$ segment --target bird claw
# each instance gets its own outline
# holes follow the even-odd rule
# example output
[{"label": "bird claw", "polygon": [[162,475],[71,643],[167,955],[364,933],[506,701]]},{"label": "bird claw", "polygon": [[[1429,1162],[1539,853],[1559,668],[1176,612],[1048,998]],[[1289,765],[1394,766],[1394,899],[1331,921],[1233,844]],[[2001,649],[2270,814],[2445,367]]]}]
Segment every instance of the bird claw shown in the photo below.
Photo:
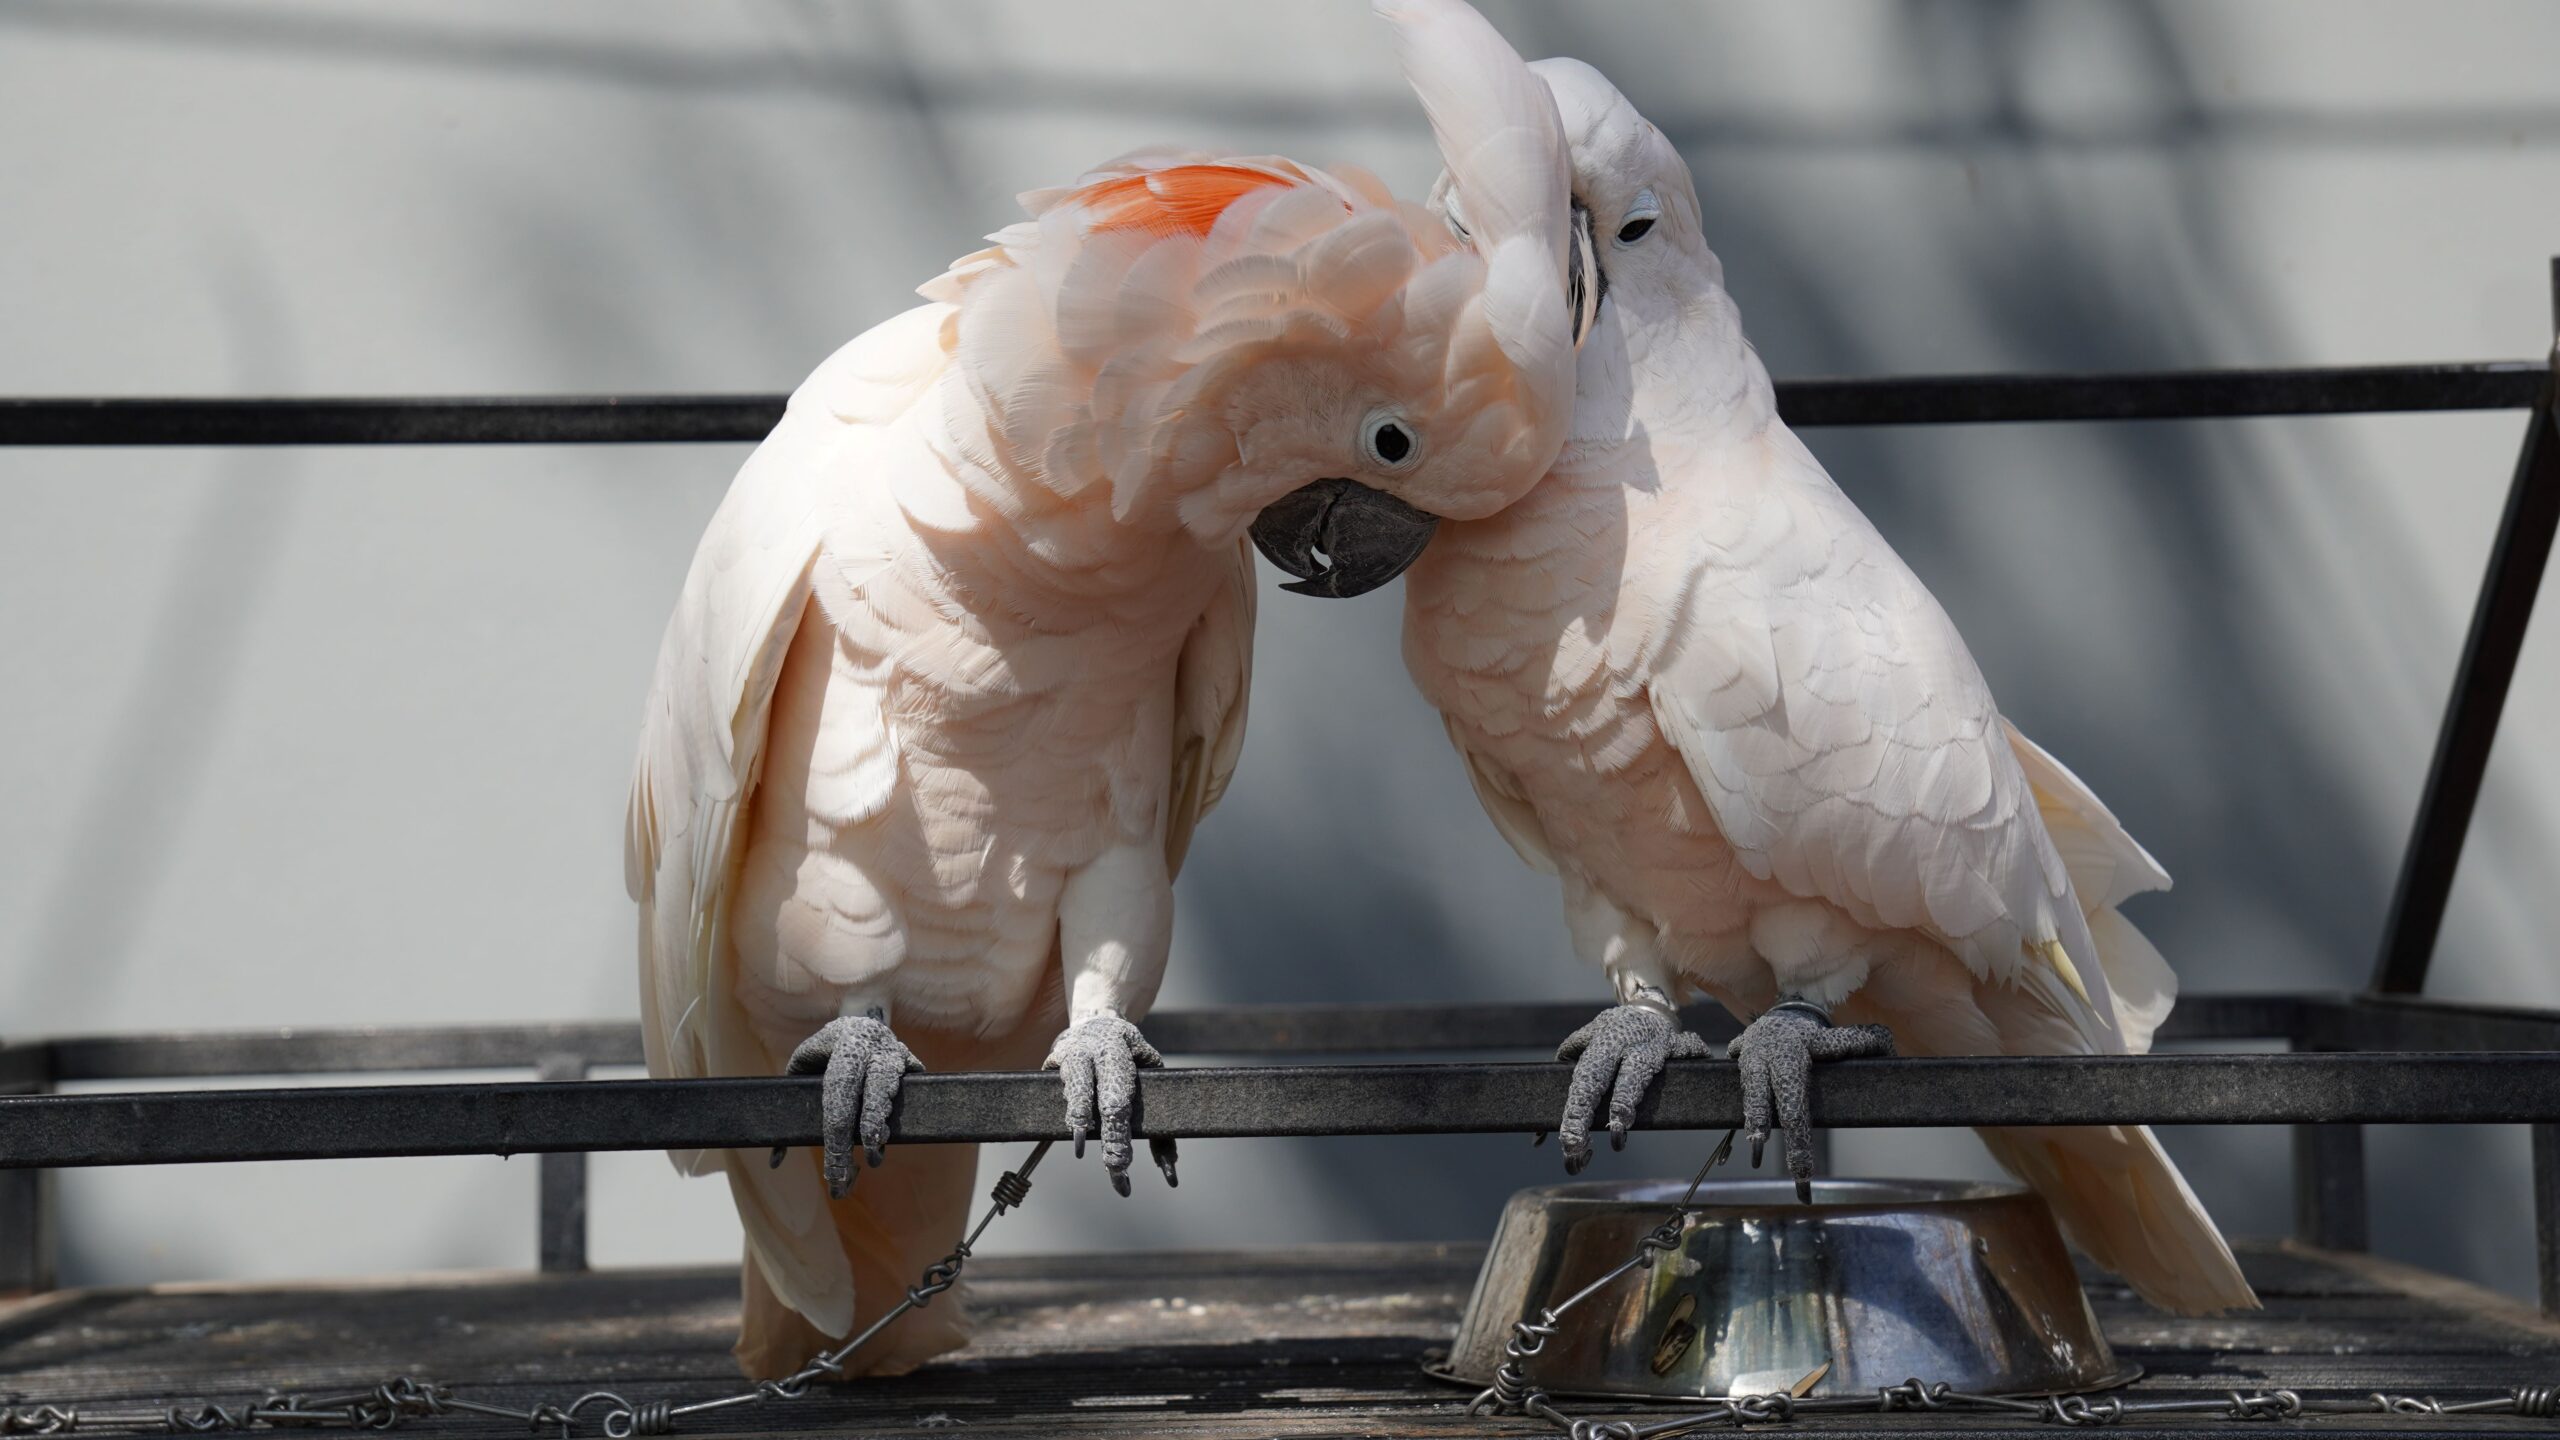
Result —
[{"label": "bird claw", "polygon": [[1558,1132],[1567,1174],[1580,1174],[1594,1155],[1589,1137],[1594,1116],[1605,1111],[1612,1150],[1623,1150],[1639,1106],[1669,1058],[1702,1058],[1708,1053],[1702,1039],[1678,1028],[1673,1019],[1653,1007],[1621,1004],[1604,1010],[1560,1044],[1555,1058],[1576,1062]]},{"label": "bird claw", "polygon": [[[925,1068],[882,1021],[865,1016],[848,1016],[829,1022],[796,1047],[786,1066],[786,1075],[822,1075],[822,1173],[832,1197],[843,1198],[855,1181],[852,1153],[858,1139],[868,1164],[876,1169],[884,1160],[891,1113],[906,1075]],[[769,1163],[778,1168],[787,1153],[787,1147],[774,1147]]]},{"label": "bird claw", "polygon": [[1739,1062],[1745,1136],[1750,1144],[1752,1168],[1760,1168],[1773,1122],[1784,1146],[1784,1161],[1800,1202],[1810,1203],[1813,1162],[1809,1108],[1810,1070],[1815,1061],[1893,1055],[1891,1032],[1878,1025],[1833,1026],[1824,1010],[1808,1001],[1783,1001],[1752,1021],[1727,1049],[1729,1057]]},{"label": "bird claw", "polygon": [[[1123,1197],[1131,1194],[1128,1172],[1134,1159],[1133,1132],[1138,1070],[1162,1067],[1162,1057],[1132,1023],[1121,1016],[1103,1013],[1060,1033],[1043,1067],[1061,1072],[1068,1124],[1078,1157],[1088,1135],[1099,1135],[1104,1163],[1113,1189]],[[1174,1168],[1176,1153],[1172,1140],[1149,1137],[1150,1154],[1171,1185],[1177,1184]]]}]

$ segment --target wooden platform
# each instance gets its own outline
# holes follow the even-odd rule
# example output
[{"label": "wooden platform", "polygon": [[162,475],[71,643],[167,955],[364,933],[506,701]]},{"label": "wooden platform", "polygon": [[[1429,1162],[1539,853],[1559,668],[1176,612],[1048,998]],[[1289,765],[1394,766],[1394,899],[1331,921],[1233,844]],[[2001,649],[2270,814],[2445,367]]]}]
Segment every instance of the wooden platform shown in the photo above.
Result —
[{"label": "wooden platform", "polygon": [[[1465,1394],[1419,1373],[1425,1354],[1445,1344],[1476,1272],[1473,1246],[1393,1246],[1246,1253],[983,1260],[972,1272],[984,1331],[975,1346],[916,1375],[688,1420],[679,1433],[907,1436],[1166,1435],[1208,1440],[1255,1436],[1524,1436],[1551,1433],[1531,1421],[1468,1419]],[[634,1400],[707,1398],[737,1386],[728,1355],[737,1310],[733,1273],[687,1270],[285,1287],[195,1287],[62,1293],[0,1305],[0,1398],[99,1407],[193,1399],[235,1403],[271,1390],[315,1393],[366,1388],[400,1373],[451,1385],[468,1397],[519,1406],[609,1389]],[[2560,1329],[2507,1300],[2456,1282],[2371,1260],[2260,1244],[2242,1257],[2268,1308],[2244,1318],[2184,1322],[2153,1312],[2107,1281],[2090,1287],[2113,1344],[2149,1371],[2129,1395],[2207,1394],[2280,1386],[2331,1396],[2383,1390],[2475,1399],[2523,1383],[2560,1383]],[[2378,1416],[2305,1423],[2409,1435],[2560,1430],[2560,1421]],[[1793,1428],[1927,1430],[1935,1437],[2040,1426],[1975,1416],[1884,1416],[1798,1421]],[[407,1427],[418,1436],[523,1434],[506,1422],[443,1416]],[[2115,1433],[2236,1427],[2224,1420],[2118,1425]]]}]

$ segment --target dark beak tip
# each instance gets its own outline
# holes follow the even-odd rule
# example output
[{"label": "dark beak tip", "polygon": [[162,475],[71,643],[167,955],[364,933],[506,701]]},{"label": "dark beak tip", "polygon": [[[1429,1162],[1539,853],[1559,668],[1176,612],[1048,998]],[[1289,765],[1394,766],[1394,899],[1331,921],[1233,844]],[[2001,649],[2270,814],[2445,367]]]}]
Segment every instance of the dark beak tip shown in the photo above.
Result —
[{"label": "dark beak tip", "polygon": [[1281,588],[1292,593],[1328,598],[1350,598],[1373,591],[1397,577],[1420,556],[1436,528],[1438,517],[1356,481],[1336,478],[1313,481],[1268,506],[1257,517],[1248,531],[1257,549],[1278,568],[1299,579]]}]

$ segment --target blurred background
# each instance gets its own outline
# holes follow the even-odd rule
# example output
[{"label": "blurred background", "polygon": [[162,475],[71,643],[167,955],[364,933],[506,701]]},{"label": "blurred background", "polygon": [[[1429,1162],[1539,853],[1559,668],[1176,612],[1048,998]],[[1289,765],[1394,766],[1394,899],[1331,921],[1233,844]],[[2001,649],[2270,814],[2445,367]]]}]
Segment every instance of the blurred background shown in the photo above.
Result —
[{"label": "blurred background", "polygon": [[[1357,0],[1282,5],[424,0],[13,0],[0,7],[0,394],[212,395],[782,390],[1015,212],[1011,196],[1156,141],[1362,163],[1418,195],[1437,165],[1380,30]],[[745,446],[0,453],[0,1032],[614,1018],[637,1013],[620,837],[628,765],[657,638],[695,540]],[[2560,246],[2560,9],[2526,0],[2032,5],[1824,0],[1785,6],[1487,4],[1521,51],[1596,63],[1683,147],[1754,342],[1777,375],[2331,364],[2538,357],[2551,342],[2547,260]],[[2362,983],[2523,423],[2499,415],[1810,433],[1811,444],[1958,618],[2010,714],[2102,791],[2179,882],[2133,911],[2195,992]],[[1564,942],[1552,882],[1524,870],[1479,815],[1454,756],[1401,673],[1394,589],[1356,603],[1267,605],[1244,770],[1182,875],[1180,931],[1165,1003],[1602,998]],[[65,1284],[532,1264],[534,1165],[485,1158],[65,1174]],[[1483,1138],[1196,1143],[1181,1188],[1114,1198],[1094,1163],[1045,1170],[1034,1202],[993,1236],[1005,1250],[1481,1237],[1510,1189],[1558,1178],[1554,1150]],[[2431,988],[2456,997],[2560,1006],[2551,946],[2560,806],[2560,625],[2547,614],[2528,643]],[[2530,1287],[2529,1185],[2521,1131],[2379,1129],[2371,1139],[2377,1249],[2521,1292]],[[595,1165],[597,1263],[735,1260],[726,1189],[632,1154]],[[2272,1234],[2289,1223],[2283,1134],[2191,1129],[2165,1137],[2227,1229]],[[1845,1135],[1844,1169],[1969,1174],[1987,1163],[1966,1134]],[[1599,1160],[1600,1175],[1688,1171],[1705,1140],[1660,1134]]]}]

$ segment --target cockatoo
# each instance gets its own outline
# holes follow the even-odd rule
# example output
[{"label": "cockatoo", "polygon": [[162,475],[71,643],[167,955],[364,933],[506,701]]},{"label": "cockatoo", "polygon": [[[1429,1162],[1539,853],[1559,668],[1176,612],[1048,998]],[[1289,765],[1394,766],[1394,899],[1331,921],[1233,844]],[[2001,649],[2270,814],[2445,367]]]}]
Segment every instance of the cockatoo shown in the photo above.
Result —
[{"label": "cockatoo", "polygon": [[[825,1148],[815,1164],[729,1151],[676,1157],[727,1174],[746,1231],[741,1367],[759,1378],[788,1373],[881,1313],[960,1236],[973,1181],[973,1147],[882,1148],[902,1077],[913,1070],[1058,1068],[1077,1145],[1098,1133],[1113,1184],[1127,1194],[1135,1069],[1161,1063],[1138,1029],[1167,961],[1172,881],[1197,822],[1226,788],[1243,737],[1254,604],[1249,528],[1298,558],[1316,592],[1348,595],[1386,582],[1419,552],[1437,520],[1482,517],[1519,497],[1553,460],[1572,406],[1567,156],[1553,99],[1491,29],[1470,13],[1436,18],[1437,54],[1412,72],[1450,166],[1481,199],[1472,245],[1358,169],[1319,170],[1282,159],[1140,154],[1024,200],[1030,215],[920,289],[927,301],[845,345],[800,387],[711,520],[663,638],[628,811],[627,880],[637,902],[647,1060],[659,1077],[823,1074]],[[850,1363],[892,1374],[963,1342],[967,1325],[948,1303],[897,1325]],[[857,1137],[877,1174],[853,1187]],[[1169,1184],[1175,1147],[1152,1143]]]},{"label": "cockatoo", "polygon": [[[1750,1022],[1736,1045],[1755,1165],[1775,1114],[1802,1195],[1811,1169],[1805,1094],[1811,1060],[1906,1051],[1924,1054],[2118,1054],[2144,1051],[2175,995],[2172,972],[2117,907],[2169,878],[2088,788],[2007,722],[1947,614],[1783,422],[1705,240],[1692,181],[1674,147],[1589,65],[1550,59],[1531,68],[1554,92],[1573,148],[1579,365],[1575,420],[1556,467],[1524,500],[1497,516],[1445,526],[1407,576],[1405,659],[1424,697],[1439,709],[1485,811],[1526,862],[1560,876],[1572,944],[1608,975],[1619,1003],[1568,1038],[1558,1056],[1577,1063],[1561,1127],[1568,1171],[1587,1164],[1596,1111],[1622,1146],[1636,1105],[1670,1056],[1703,1056],[1704,1042],[1679,1028],[1674,1005],[1694,986]],[[2145,1127],[1986,1129],[1991,1153],[2045,1196],[2078,1246],[2158,1305],[2189,1313],[2256,1305],[2224,1239]],[[1456,231],[1481,221],[1468,176],[1452,172],[1437,200]]]}]

